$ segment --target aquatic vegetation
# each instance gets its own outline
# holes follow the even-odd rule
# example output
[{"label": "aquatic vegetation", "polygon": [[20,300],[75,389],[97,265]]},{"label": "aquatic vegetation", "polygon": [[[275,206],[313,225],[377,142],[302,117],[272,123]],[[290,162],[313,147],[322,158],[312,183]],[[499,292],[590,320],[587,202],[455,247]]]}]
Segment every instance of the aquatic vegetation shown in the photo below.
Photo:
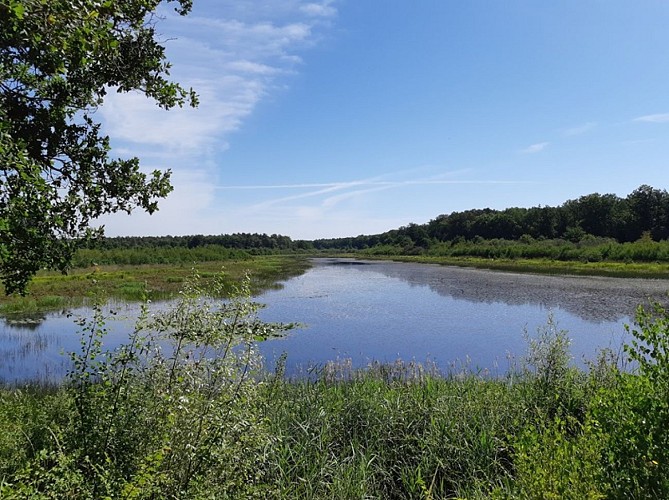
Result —
[{"label": "aquatic vegetation", "polygon": [[[197,267],[202,282],[210,282],[216,278],[222,279],[225,285],[220,293],[228,294],[245,274],[249,273],[253,294],[277,286],[277,282],[305,271],[310,265],[307,259],[298,257],[261,256],[236,260],[217,260],[213,261],[161,264],[121,265],[117,264],[101,265],[73,270],[67,275],[51,272],[42,272],[29,284],[27,296],[6,296],[0,292],[0,315],[22,314],[54,310],[77,306],[91,299],[93,289],[99,295],[102,291],[107,297],[129,301],[141,301],[147,298],[153,300],[166,299],[176,296],[192,272],[193,267]],[[225,272],[224,277],[220,278],[222,268]]]}]

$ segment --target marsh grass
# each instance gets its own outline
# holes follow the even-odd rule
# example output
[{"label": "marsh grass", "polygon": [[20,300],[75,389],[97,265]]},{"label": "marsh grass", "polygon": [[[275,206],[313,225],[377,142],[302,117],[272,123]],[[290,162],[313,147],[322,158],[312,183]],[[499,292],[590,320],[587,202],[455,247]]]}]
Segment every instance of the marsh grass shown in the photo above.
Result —
[{"label": "marsh grass", "polygon": [[326,373],[316,382],[301,381],[283,382],[271,389],[276,392],[272,400],[286,402],[272,407],[271,431],[283,445],[273,450],[273,478],[289,498],[397,498],[444,497],[455,494],[469,484],[480,483],[493,485],[512,472],[507,436],[521,416],[520,407],[510,403],[513,395],[507,380],[486,380],[473,376],[443,376],[414,363],[396,363],[392,365],[376,365],[367,370],[355,370],[346,379]]},{"label": "marsh grass", "polygon": [[76,303],[76,301],[70,300],[66,297],[49,295],[34,297],[15,297],[13,300],[0,304],[0,315],[7,316],[20,314],[24,315],[38,313],[44,311],[62,309],[70,307]]},{"label": "marsh grass", "polygon": [[[394,255],[381,256],[373,255],[364,258],[383,259],[404,262],[428,263],[514,272],[526,272],[538,274],[597,276],[602,276],[626,278],[658,278],[665,279],[669,278],[669,262],[648,262],[600,261],[596,262],[564,261],[542,258],[486,258],[470,256]],[[360,256],[360,254],[348,254],[352,256]]]},{"label": "marsh grass", "polygon": [[0,315],[6,316],[58,310],[83,305],[103,289],[106,297],[128,301],[161,300],[175,297],[192,274],[193,267],[197,267],[203,285],[210,283],[221,276],[221,269],[225,270],[220,287],[220,293],[224,296],[232,292],[236,284],[248,273],[250,280],[251,292],[256,294],[266,289],[280,287],[280,281],[303,273],[309,266],[308,260],[300,257],[260,256],[246,258],[242,260],[209,261],[189,264],[97,265],[87,268],[74,269],[67,275],[51,272],[41,272],[29,285],[27,297],[7,296],[0,290]]}]

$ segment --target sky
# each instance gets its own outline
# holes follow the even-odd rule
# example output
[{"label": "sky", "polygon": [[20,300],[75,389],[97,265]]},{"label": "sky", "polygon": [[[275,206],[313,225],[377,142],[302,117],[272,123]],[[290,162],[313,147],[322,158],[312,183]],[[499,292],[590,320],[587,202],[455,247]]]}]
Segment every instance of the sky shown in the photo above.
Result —
[{"label": "sky", "polygon": [[172,13],[174,4],[161,5],[158,31],[173,65],[170,77],[200,94],[200,107],[163,111],[140,93],[110,93],[98,113],[117,157],[139,156],[144,170],[171,169],[174,190],[155,213],[114,214],[100,219],[109,236],[219,234],[242,232],[286,235],[297,240],[377,234],[410,223],[425,223],[441,214],[477,208],[555,206],[590,193],[626,195],[644,183],[665,190],[669,182],[669,7],[667,0],[560,0],[552,3],[533,0],[413,0],[194,0],[193,12],[185,18]]}]

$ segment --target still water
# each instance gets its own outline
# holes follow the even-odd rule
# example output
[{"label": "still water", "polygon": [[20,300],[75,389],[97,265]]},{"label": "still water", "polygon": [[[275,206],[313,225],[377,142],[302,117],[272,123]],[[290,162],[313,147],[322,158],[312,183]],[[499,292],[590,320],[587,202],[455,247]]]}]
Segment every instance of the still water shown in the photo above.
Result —
[{"label": "still water", "polygon": [[[397,359],[435,362],[443,369],[469,367],[501,375],[526,348],[524,333],[534,334],[552,315],[560,328],[569,331],[575,363],[581,365],[606,346],[618,350],[625,338],[624,324],[630,324],[635,306],[649,298],[666,301],[669,281],[653,280],[538,276],[418,264],[355,261],[343,259],[315,259],[313,267],[304,274],[286,281],[282,289],[265,292],[257,299],[267,305],[260,315],[267,321],[300,322],[304,327],[291,332],[284,338],[263,342],[260,347],[270,369],[282,353],[287,353],[286,373],[300,375],[331,360],[350,359],[354,366],[364,366],[373,360],[391,362]],[[16,321],[5,319],[0,326],[0,379],[9,382],[28,380],[59,380],[67,371],[68,353],[79,348],[79,334],[72,318],[89,313],[85,308]],[[118,319],[109,323],[108,347],[113,348],[125,339],[139,307],[131,304],[112,304]]]}]

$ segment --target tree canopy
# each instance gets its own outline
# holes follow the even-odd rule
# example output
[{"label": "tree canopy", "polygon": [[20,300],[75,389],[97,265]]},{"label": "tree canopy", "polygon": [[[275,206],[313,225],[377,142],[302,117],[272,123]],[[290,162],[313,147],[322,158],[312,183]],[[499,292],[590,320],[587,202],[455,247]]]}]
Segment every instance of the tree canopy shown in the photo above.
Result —
[{"label": "tree canopy", "polygon": [[539,206],[528,208],[509,208],[500,211],[488,208],[443,214],[423,225],[411,224],[376,235],[314,240],[313,245],[315,249],[364,249],[376,246],[390,245],[416,251],[427,248],[432,244],[462,240],[491,239],[519,240],[523,238],[548,239],[561,239],[577,242],[587,235],[615,240],[622,243],[636,241],[645,235],[656,241],[669,240],[669,193],[663,189],[657,189],[647,185],[642,185],[626,197],[621,198],[613,194],[594,193],[570,200],[557,207]]},{"label": "tree canopy", "polygon": [[[7,293],[24,292],[30,279],[39,269],[48,268],[65,271],[78,244],[101,233],[101,229],[92,227],[94,219],[104,214],[140,208],[151,213],[157,209],[157,200],[171,192],[170,171],[141,172],[138,158],[118,159],[110,157],[110,139],[101,132],[101,124],[94,119],[95,109],[101,105],[107,92],[142,92],[163,108],[198,104],[195,92],[169,80],[170,65],[166,58],[164,45],[156,33],[157,9],[164,0],[0,0],[0,274]],[[167,0],[181,16],[190,12],[192,0]]]}]

